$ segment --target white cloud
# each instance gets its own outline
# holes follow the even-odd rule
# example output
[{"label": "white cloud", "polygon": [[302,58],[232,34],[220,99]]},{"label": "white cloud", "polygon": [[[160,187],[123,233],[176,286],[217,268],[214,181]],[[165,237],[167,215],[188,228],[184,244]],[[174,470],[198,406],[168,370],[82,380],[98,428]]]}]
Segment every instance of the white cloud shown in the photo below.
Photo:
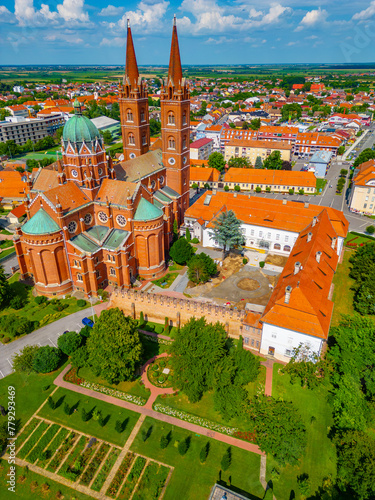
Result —
[{"label": "white cloud", "polygon": [[288,47],[297,45],[300,43],[297,41],[292,41],[288,43],[287,42],[287,46],[290,46]]},{"label": "white cloud", "polygon": [[375,0],[374,0],[370,3],[369,7],[353,15],[352,19],[361,21],[366,20],[372,17],[375,13]]},{"label": "white cloud", "polygon": [[66,21],[75,21],[88,22],[89,18],[88,13],[83,11],[84,5],[84,0],[63,0],[62,4],[57,5],[57,9],[61,17]]},{"label": "white cloud", "polygon": [[0,6],[0,23],[9,23],[14,22],[14,15],[4,6]]},{"label": "white cloud", "polygon": [[83,39],[76,36],[74,33],[70,34],[66,34],[56,33],[55,32],[50,34],[43,37],[43,41],[44,40],[48,42],[62,41],[66,43],[73,44],[81,44],[83,43]]},{"label": "white cloud", "polygon": [[213,44],[217,45],[225,43],[231,43],[235,41],[236,40],[232,38],[228,38],[224,36],[222,36],[218,38],[213,38],[211,37],[207,39],[204,43],[207,44]]},{"label": "white cloud", "polygon": [[100,43],[101,46],[115,46],[120,47],[124,46],[126,42],[126,38],[124,37],[115,37],[111,39],[105,38],[104,37]]},{"label": "white cloud", "polygon": [[319,6],[319,9],[307,12],[301,21],[299,26],[294,30],[296,31],[300,31],[305,28],[310,28],[316,26],[317,24],[321,24],[325,23],[327,16],[328,18],[328,13],[325,9],[321,9]]},{"label": "white cloud", "polygon": [[306,40],[314,40],[318,38],[318,36],[314,35],[309,36],[305,37]]},{"label": "white cloud", "polygon": [[102,9],[98,14],[99,16],[110,17],[118,16],[122,14],[124,9],[123,7],[116,7],[112,5],[108,5],[107,7]]},{"label": "white cloud", "polygon": [[138,32],[147,33],[157,31],[163,29],[163,18],[169,5],[169,2],[164,0],[152,3],[142,0],[137,6],[137,11],[127,11],[119,21],[118,24],[120,28],[125,29],[127,25],[127,19],[129,19],[133,31]]}]

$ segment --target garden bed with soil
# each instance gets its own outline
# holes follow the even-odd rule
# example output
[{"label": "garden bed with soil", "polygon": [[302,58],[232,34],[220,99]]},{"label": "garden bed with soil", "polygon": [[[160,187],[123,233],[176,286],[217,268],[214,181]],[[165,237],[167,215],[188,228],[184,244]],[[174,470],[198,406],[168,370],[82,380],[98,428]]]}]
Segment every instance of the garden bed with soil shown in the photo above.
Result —
[{"label": "garden bed with soil", "polygon": [[154,386],[164,388],[168,388],[172,387],[173,383],[173,370],[170,358],[164,358],[166,357],[157,359],[149,365],[147,371],[147,375],[148,379]]}]

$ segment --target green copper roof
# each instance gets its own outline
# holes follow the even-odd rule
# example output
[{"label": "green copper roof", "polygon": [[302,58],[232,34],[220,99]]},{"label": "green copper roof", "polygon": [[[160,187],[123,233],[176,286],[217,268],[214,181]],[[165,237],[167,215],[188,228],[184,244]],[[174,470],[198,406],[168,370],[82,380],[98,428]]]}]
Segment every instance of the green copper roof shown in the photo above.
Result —
[{"label": "green copper roof", "polygon": [[134,220],[141,221],[147,221],[155,219],[161,217],[164,213],[158,208],[145,199],[141,198],[134,216]]},{"label": "green copper roof", "polygon": [[129,232],[125,230],[115,229],[113,229],[111,233],[107,239],[103,244],[103,248],[106,248],[110,250],[115,250],[123,243],[127,236],[128,236]]},{"label": "green copper roof", "polygon": [[100,139],[100,134],[97,128],[88,117],[82,115],[80,103],[76,100],[73,105],[74,109],[74,114],[68,121],[64,127],[63,134],[63,140],[67,142],[68,140],[72,143],[81,143],[84,141],[88,143],[95,141],[96,138]]},{"label": "green copper roof", "polygon": [[110,230],[109,228],[105,226],[95,225],[86,230],[86,234],[97,242],[101,244],[104,239],[108,234]]},{"label": "green copper roof", "polygon": [[89,253],[93,253],[99,249],[99,246],[97,245],[83,234],[79,234],[71,239],[70,242],[83,251]]},{"label": "green copper roof", "polygon": [[37,213],[26,222],[22,227],[22,232],[26,234],[37,235],[41,235],[54,233],[60,230],[60,228],[56,222],[51,218],[43,208],[40,208]]}]

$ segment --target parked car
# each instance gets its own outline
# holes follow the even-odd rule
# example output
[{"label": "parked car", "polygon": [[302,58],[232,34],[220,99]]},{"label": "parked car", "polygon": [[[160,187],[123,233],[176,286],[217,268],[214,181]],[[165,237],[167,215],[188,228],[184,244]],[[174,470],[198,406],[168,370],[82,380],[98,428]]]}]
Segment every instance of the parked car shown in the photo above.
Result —
[{"label": "parked car", "polygon": [[92,328],[93,328],[94,324],[94,322],[90,319],[86,317],[82,319],[82,323],[86,326],[88,326]]}]

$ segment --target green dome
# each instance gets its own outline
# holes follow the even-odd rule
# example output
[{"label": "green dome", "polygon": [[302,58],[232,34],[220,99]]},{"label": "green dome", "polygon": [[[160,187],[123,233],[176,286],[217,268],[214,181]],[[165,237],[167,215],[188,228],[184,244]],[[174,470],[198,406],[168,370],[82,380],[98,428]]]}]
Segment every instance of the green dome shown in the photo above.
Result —
[{"label": "green dome", "polygon": [[74,114],[68,121],[65,125],[63,131],[63,140],[66,142],[76,143],[80,143],[84,142],[89,143],[94,142],[98,138],[100,141],[100,134],[97,128],[88,117],[82,115],[81,106],[77,99],[76,99],[73,105],[74,109]]},{"label": "green dome", "polygon": [[60,228],[57,223],[53,220],[43,208],[40,208],[37,213],[26,222],[22,227],[22,232],[26,234],[35,235],[42,235],[54,233],[60,230]]},{"label": "green dome", "polygon": [[162,210],[158,208],[145,199],[141,198],[134,216],[134,220],[141,221],[148,221],[156,219],[164,215],[163,214]]}]

